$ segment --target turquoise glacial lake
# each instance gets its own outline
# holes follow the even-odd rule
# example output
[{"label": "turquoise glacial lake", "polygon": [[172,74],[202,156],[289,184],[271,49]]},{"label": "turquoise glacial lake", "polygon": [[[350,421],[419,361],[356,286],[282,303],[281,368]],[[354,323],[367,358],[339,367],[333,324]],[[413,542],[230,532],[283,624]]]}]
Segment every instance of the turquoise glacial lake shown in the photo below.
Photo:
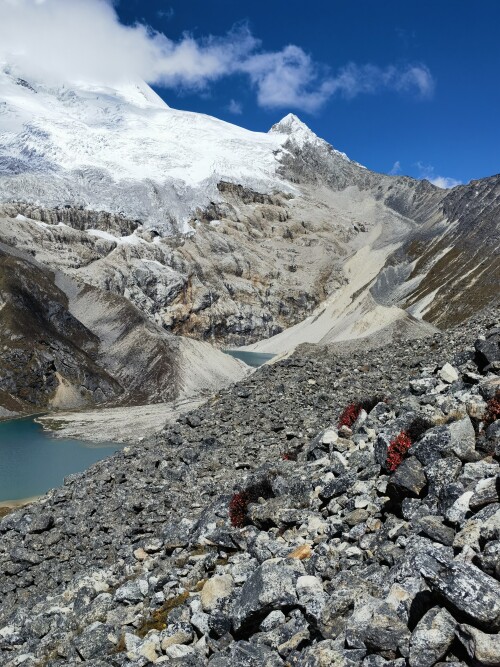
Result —
[{"label": "turquoise glacial lake", "polygon": [[42,494],[50,489],[61,485],[65,476],[82,471],[95,462],[121,449],[121,445],[114,443],[88,443],[79,440],[54,438],[31,418],[0,422],[0,501],[11,500],[19,500]]},{"label": "turquoise glacial lake", "polygon": [[274,357],[276,355],[269,353],[262,353],[249,351],[233,350],[224,350],[225,353],[235,358],[239,359],[248,365],[252,367],[258,367],[262,365]]}]

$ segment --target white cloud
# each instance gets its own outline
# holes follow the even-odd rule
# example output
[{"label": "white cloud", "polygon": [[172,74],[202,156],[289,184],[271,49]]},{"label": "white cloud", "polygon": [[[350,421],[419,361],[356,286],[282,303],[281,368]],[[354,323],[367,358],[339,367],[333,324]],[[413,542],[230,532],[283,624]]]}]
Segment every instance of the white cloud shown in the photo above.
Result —
[{"label": "white cloud", "polygon": [[228,107],[228,111],[233,114],[238,115],[242,114],[243,110],[242,105],[241,103],[233,99],[231,99],[229,104]]},{"label": "white cloud", "polygon": [[435,168],[431,165],[420,162],[415,163],[420,173],[420,178],[426,179],[436,186],[443,189],[449,189],[462,184],[462,181],[449,177],[440,176],[435,174]]},{"label": "white cloud", "polygon": [[289,45],[279,52],[254,54],[241,64],[241,69],[248,74],[257,91],[258,102],[261,106],[270,108],[283,107],[299,108],[309,112],[314,112],[323,105],[333,92],[331,82],[328,78],[322,78],[318,67],[312,60],[300,47]]},{"label": "white cloud", "polygon": [[[142,23],[128,26],[121,23],[111,0],[0,0],[0,61],[10,65],[24,77],[54,82],[82,80],[97,83],[112,83],[125,79],[140,78],[150,83],[166,87],[202,90],[221,78],[236,75],[248,76],[256,92],[258,105],[268,108],[293,108],[311,112],[317,111],[328,99],[335,95],[351,98],[361,94],[389,91],[414,93],[419,97],[430,97],[434,87],[433,78],[425,65],[410,65],[403,67],[348,64],[333,76],[299,46],[289,45],[276,52],[265,52],[260,42],[244,24],[221,37],[210,36],[198,39],[186,33],[178,42]],[[164,13],[171,15],[168,6]]]},{"label": "white cloud", "polygon": [[399,160],[395,161],[391,169],[388,173],[390,174],[388,175],[396,175],[401,173],[401,164]]},{"label": "white cloud", "polygon": [[449,189],[461,184],[462,182],[453,178],[447,177],[437,176],[428,180],[432,183],[438,187],[444,189]]},{"label": "white cloud", "polygon": [[387,90],[402,92],[415,93],[422,98],[432,97],[435,85],[434,80],[428,68],[423,64],[398,67],[391,65],[383,68],[370,64],[361,66],[351,63],[341,69],[339,73],[331,82],[332,92],[337,92],[348,98],[352,98],[362,93],[372,94]]}]

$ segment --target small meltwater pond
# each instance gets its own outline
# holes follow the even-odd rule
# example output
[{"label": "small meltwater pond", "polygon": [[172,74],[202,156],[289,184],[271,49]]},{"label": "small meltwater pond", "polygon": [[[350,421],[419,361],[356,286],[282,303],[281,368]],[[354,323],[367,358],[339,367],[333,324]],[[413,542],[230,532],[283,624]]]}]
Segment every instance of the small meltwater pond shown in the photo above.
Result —
[{"label": "small meltwater pond", "polygon": [[97,461],[113,453],[122,447],[119,443],[87,443],[83,441],[68,439],[58,439],[53,437],[31,418],[25,418],[0,423],[0,502],[10,500],[20,500],[42,494],[53,488],[62,484],[65,476],[82,471]]},{"label": "small meltwater pond", "polygon": [[252,367],[258,367],[264,364],[275,356],[274,354],[239,350],[224,350],[225,353],[237,359],[239,359],[248,365]]}]

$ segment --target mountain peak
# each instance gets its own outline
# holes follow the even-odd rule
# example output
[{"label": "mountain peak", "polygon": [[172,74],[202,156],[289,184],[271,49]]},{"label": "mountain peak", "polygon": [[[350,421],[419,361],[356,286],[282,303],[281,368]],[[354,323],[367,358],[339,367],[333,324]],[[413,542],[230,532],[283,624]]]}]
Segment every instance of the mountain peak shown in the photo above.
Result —
[{"label": "mountain peak", "polygon": [[288,135],[294,142],[300,146],[302,146],[306,143],[311,143],[316,144],[323,141],[302,121],[293,113],[289,113],[280,121],[272,126],[269,132],[274,133]]},{"label": "mountain peak", "polygon": [[346,154],[335,149],[327,142],[319,137],[302,121],[294,113],[289,113],[280,121],[271,127],[268,133],[287,135],[289,140],[298,147],[302,148],[307,144],[320,148],[324,148],[345,160],[350,161]]}]

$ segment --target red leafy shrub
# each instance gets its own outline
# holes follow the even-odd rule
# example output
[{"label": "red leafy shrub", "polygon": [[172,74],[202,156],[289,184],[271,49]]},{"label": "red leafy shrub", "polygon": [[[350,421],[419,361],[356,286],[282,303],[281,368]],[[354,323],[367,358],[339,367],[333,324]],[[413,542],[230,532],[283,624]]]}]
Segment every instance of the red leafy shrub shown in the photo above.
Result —
[{"label": "red leafy shrub", "polygon": [[385,398],[378,395],[352,403],[345,408],[340,417],[338,423],[338,428],[345,426],[351,428],[359,416],[362,410],[365,410],[368,414],[379,402],[384,402]]},{"label": "red leafy shrub", "polygon": [[412,444],[411,439],[405,431],[401,431],[390,443],[388,448],[386,464],[388,470],[392,472],[398,468]]},{"label": "red leafy shrub", "polygon": [[485,422],[489,425],[500,418],[500,392],[496,392],[498,393],[493,398],[488,401],[487,405],[487,409],[485,417]]},{"label": "red leafy shrub", "polygon": [[267,499],[274,496],[271,485],[268,480],[263,480],[248,487],[244,490],[233,495],[229,504],[229,516],[232,526],[240,528],[249,523],[247,514],[248,504],[257,502],[260,497]]},{"label": "red leafy shrub", "polygon": [[359,403],[352,403],[347,406],[340,416],[338,423],[338,428],[341,428],[343,426],[347,426],[349,429],[354,424],[358,417],[360,413],[362,408]]},{"label": "red leafy shrub", "polygon": [[233,495],[229,505],[229,515],[232,526],[240,528],[247,524],[247,516],[246,514],[249,502],[248,495],[243,491]]}]

